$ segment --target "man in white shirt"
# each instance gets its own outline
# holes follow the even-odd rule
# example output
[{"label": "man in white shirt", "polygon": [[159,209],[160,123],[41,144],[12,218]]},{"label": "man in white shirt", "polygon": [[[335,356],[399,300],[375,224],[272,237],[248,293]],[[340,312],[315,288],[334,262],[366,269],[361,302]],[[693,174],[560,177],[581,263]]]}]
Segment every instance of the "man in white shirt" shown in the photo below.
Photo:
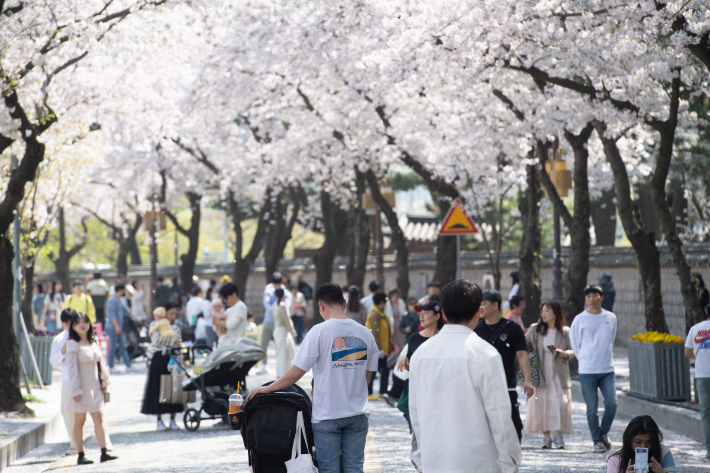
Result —
[{"label": "man in white shirt", "polygon": [[479,310],[482,299],[482,290],[476,285],[464,279],[447,284],[439,294],[443,312],[449,323],[417,349],[410,361],[409,390],[409,413],[419,451],[421,471],[428,473],[443,473],[476,471],[494,473],[512,473],[518,470],[522,455],[517,433],[511,417],[511,406],[503,363],[498,351],[474,332],[479,322]]},{"label": "man in white shirt", "polygon": [[226,330],[226,337],[230,339],[245,337],[248,310],[246,304],[238,298],[238,289],[236,285],[232,283],[227,283],[220,288],[219,295],[228,307],[226,311],[226,319],[224,323]]},{"label": "man in white shirt", "polygon": [[186,313],[185,313],[187,320],[190,325],[194,325],[198,314],[202,313],[206,321],[209,316],[211,322],[211,303],[210,306],[210,313],[206,314],[205,313],[206,306],[204,296],[202,289],[198,287],[193,287],[190,298],[186,305]]},{"label": "man in white shirt", "polygon": [[335,284],[326,284],[316,291],[316,302],[325,321],[316,325],[307,333],[290,369],[278,380],[268,386],[263,386],[250,392],[248,400],[260,393],[270,393],[294,384],[308,371],[313,370],[314,385],[313,396],[312,424],[315,444],[318,455],[318,472],[323,473],[340,473],[341,451],[344,472],[363,472],[365,443],[369,426],[367,406],[367,387],[373,372],[377,369],[378,351],[376,341],[368,329],[345,315],[345,303],[341,287]]},{"label": "man in white shirt", "polygon": [[[571,347],[579,363],[578,369],[583,396],[587,407],[587,419],[594,446],[594,452],[604,453],[612,448],[608,437],[617,409],[617,402],[613,356],[613,348],[617,327],[617,319],[614,313],[602,309],[603,291],[601,287],[596,285],[590,285],[585,288],[584,293],[587,309],[575,317],[571,325],[569,334]],[[600,426],[598,415],[598,388],[603,393],[605,408]]]},{"label": "man in white shirt", "polygon": [[370,294],[360,299],[360,301],[365,307],[367,314],[371,311],[373,304],[373,298],[374,294],[380,290],[380,287],[377,281],[374,280],[369,283]]},{"label": "man in white shirt", "polygon": [[685,356],[691,359],[695,359],[695,376],[697,383],[697,393],[699,401],[701,416],[701,424],[705,441],[706,449],[705,459],[710,459],[710,316],[708,319],[695,325],[690,330],[685,345]]}]

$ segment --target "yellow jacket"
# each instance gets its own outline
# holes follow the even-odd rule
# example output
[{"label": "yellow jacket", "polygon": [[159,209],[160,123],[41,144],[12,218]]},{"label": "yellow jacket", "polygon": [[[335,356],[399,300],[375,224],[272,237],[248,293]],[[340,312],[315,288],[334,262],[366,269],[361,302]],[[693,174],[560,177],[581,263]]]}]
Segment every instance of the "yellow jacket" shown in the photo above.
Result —
[{"label": "yellow jacket", "polygon": [[375,306],[373,305],[370,313],[367,318],[365,326],[371,331],[377,343],[378,348],[384,351],[385,355],[389,352],[390,344],[390,329],[389,320],[387,316]]},{"label": "yellow jacket", "polygon": [[92,298],[88,295],[83,293],[78,297],[73,294],[67,296],[64,303],[64,308],[71,308],[79,312],[87,314],[92,324],[96,322],[96,310]]}]

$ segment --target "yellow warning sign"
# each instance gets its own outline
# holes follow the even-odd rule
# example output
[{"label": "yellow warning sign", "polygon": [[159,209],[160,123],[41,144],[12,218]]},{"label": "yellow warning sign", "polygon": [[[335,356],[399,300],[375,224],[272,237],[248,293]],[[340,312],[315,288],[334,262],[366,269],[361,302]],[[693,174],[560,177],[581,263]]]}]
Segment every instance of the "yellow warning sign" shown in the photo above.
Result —
[{"label": "yellow warning sign", "polygon": [[460,200],[456,199],[450,208],[439,231],[439,235],[456,235],[477,233],[477,229],[474,223],[463,208]]}]

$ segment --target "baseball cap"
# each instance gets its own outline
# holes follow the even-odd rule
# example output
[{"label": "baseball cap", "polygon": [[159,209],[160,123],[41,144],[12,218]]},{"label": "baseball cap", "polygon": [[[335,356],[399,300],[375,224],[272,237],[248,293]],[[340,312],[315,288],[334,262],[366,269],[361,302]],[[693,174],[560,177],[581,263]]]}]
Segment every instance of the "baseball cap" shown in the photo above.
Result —
[{"label": "baseball cap", "polygon": [[415,306],[415,310],[418,312],[425,310],[433,310],[434,312],[441,313],[441,305],[440,301],[436,300],[428,300],[421,304]]}]

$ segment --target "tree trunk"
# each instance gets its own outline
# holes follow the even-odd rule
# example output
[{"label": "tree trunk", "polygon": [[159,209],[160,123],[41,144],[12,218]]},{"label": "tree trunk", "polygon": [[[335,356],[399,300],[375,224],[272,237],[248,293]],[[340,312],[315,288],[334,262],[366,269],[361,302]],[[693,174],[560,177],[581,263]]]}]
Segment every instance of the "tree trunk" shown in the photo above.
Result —
[{"label": "tree trunk", "polygon": [[402,229],[400,228],[397,216],[394,210],[380,192],[376,176],[372,170],[369,170],[367,174],[368,181],[374,200],[385,215],[388,221],[391,231],[392,245],[397,253],[396,258],[398,276],[397,277],[397,287],[400,292],[400,298],[406,301],[408,297],[408,293],[410,284],[409,280],[408,259],[408,249],[406,245],[406,240]]},{"label": "tree trunk", "polygon": [[639,182],[634,187],[639,215],[648,235],[653,238],[654,243],[661,240],[659,221],[654,207],[651,187],[649,183],[645,182]]},{"label": "tree trunk", "polygon": [[[438,236],[437,240],[436,261],[436,267],[433,279],[436,282],[442,287],[456,279],[456,239],[450,236]],[[444,219],[450,207],[450,202],[438,199],[440,219]]]},{"label": "tree trunk", "polygon": [[27,328],[35,328],[32,303],[33,297],[34,273],[34,262],[30,263],[22,266],[23,278],[25,289],[21,303],[21,312]]},{"label": "tree trunk", "polygon": [[[542,194],[540,187],[539,171],[535,165],[526,165],[527,189],[520,195],[519,204],[523,227],[523,237],[519,255],[520,263],[519,277],[520,281],[519,294],[525,299],[525,306],[522,317],[525,327],[539,320],[539,309],[541,301],[541,280],[540,276],[541,244],[540,205]],[[540,154],[546,153],[546,149],[539,143],[536,148]],[[530,157],[534,157],[533,151]]]},{"label": "tree trunk", "polygon": [[279,250],[286,231],[286,223],[285,216],[287,208],[280,193],[276,198],[271,215],[271,219],[266,238],[263,252],[265,268],[265,279],[267,284],[271,282],[271,278],[273,273],[278,270],[279,263],[283,256],[283,252]]},{"label": "tree trunk", "polygon": [[614,187],[603,191],[601,197],[597,199],[592,205],[592,216],[595,232],[596,241],[595,246],[614,246],[616,241],[616,226],[617,222],[616,215],[616,206],[614,202],[616,195]]},{"label": "tree trunk", "polygon": [[[27,415],[35,415],[24,403],[18,382],[20,374],[18,348],[18,344],[13,327],[13,304],[4,303],[0,305],[0,412],[15,411]],[[12,302],[14,282],[12,267],[14,254],[11,242],[6,236],[1,236],[0,241],[0,300]]]},{"label": "tree trunk", "polygon": [[121,234],[118,241],[118,249],[117,258],[116,262],[117,274],[127,275],[128,269],[128,256],[130,252],[130,242]]},{"label": "tree trunk", "polygon": [[634,249],[639,267],[639,271],[642,281],[645,318],[647,330],[668,333],[668,328],[665,318],[662,296],[660,254],[655,242],[655,234],[647,232],[647,228],[642,219],[636,202],[632,200],[628,174],[615,140],[605,136],[606,127],[604,123],[595,121],[594,125],[598,135],[602,141],[605,153],[613,172],[617,198],[617,205],[618,213],[626,234]]},{"label": "tree trunk", "polygon": [[357,201],[354,207],[354,211],[350,215],[350,223],[348,227],[356,230],[352,232],[348,232],[349,240],[348,262],[346,266],[346,275],[349,286],[354,285],[358,287],[362,294],[364,294],[364,283],[367,267],[367,261],[370,245],[370,226],[368,222],[368,218],[362,204],[362,197],[365,191],[366,180],[364,174],[359,171],[356,166]]},{"label": "tree trunk", "polygon": [[138,245],[135,237],[135,233],[133,233],[128,236],[129,253],[130,255],[131,265],[142,265],[142,261]]},{"label": "tree trunk", "polygon": [[181,263],[180,267],[181,289],[184,292],[189,294],[193,287],[193,283],[192,278],[194,274],[199,247],[199,234],[201,215],[201,196],[192,192],[187,192],[186,195],[190,204],[191,214],[191,220],[190,227],[183,233],[188,239],[188,252],[180,256]]},{"label": "tree trunk", "polygon": [[651,182],[654,206],[657,214],[680,281],[680,288],[686,313],[686,322],[689,327],[706,319],[704,311],[700,304],[690,265],[687,260],[682,241],[678,233],[677,222],[668,203],[666,192],[666,184],[672,160],[680,96],[680,70],[678,76],[672,80],[672,88],[670,105],[669,118],[659,130],[660,136],[660,141],[657,159]]},{"label": "tree trunk", "polygon": [[60,207],[58,218],[59,244],[58,257],[52,261],[55,266],[55,278],[62,283],[64,292],[69,293],[71,286],[69,267],[70,261],[69,253],[66,248],[66,230],[64,213],[64,209]]},{"label": "tree trunk", "polygon": [[266,213],[270,208],[270,204],[268,200],[264,203],[260,212],[257,217],[258,221],[257,225],[257,229],[250,249],[246,256],[242,256],[243,248],[243,234],[241,226],[243,215],[234,194],[230,190],[228,201],[230,214],[235,232],[235,258],[233,274],[234,282],[238,289],[240,297],[245,297],[249,275],[253,264],[263,248],[268,226],[268,222],[264,218]]}]

